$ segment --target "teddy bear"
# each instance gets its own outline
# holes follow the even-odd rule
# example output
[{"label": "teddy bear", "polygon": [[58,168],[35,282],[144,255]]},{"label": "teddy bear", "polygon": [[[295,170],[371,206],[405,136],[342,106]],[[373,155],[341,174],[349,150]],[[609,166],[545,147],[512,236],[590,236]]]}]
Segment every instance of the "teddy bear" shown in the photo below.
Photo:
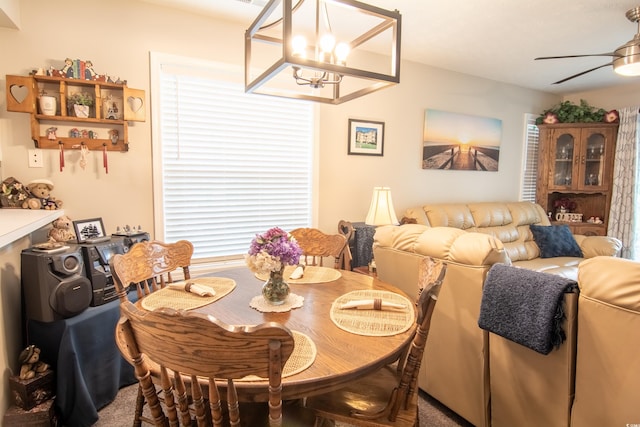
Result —
[{"label": "teddy bear", "polygon": [[49,369],[49,365],[41,361],[40,360],[40,349],[34,345],[29,345],[19,354],[19,362],[21,365],[19,378],[24,380],[34,378],[38,374],[43,372]]},{"label": "teddy bear", "polygon": [[77,238],[72,230],[72,220],[68,216],[64,215],[59,218],[53,221],[52,224],[53,228],[48,232],[48,238],[50,242],[59,242],[63,243]]},{"label": "teddy bear", "polygon": [[42,209],[51,210],[60,209],[62,206],[62,201],[54,199],[50,194],[54,187],[51,181],[44,179],[37,180],[33,180],[27,184],[27,188],[32,195],[22,203],[22,208],[27,209]]}]

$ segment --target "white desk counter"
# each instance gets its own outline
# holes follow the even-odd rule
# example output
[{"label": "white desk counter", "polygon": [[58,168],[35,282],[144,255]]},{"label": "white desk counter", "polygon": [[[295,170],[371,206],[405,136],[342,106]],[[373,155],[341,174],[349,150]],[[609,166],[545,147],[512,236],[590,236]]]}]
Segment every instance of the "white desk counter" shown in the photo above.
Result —
[{"label": "white desk counter", "polygon": [[44,210],[14,209],[0,208],[0,249],[42,227],[47,225],[64,214],[64,210]]}]

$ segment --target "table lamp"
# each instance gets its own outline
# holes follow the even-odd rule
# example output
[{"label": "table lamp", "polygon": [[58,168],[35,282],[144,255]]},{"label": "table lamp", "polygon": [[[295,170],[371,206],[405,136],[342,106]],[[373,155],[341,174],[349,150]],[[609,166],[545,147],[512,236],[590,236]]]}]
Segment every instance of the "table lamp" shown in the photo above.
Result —
[{"label": "table lamp", "polygon": [[[374,226],[389,225],[396,225],[399,223],[395,213],[392,201],[390,189],[389,187],[374,187],[371,202],[368,213],[365,220],[365,224]],[[369,272],[375,272],[376,268],[375,259],[372,259],[369,268]]]}]

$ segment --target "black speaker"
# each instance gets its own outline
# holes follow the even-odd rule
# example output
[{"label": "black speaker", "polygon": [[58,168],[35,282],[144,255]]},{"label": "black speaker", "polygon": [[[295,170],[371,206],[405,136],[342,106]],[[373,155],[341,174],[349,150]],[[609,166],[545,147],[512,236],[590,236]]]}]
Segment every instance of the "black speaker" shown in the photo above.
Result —
[{"label": "black speaker", "polygon": [[68,249],[54,253],[45,253],[32,249],[24,249],[21,254],[21,275],[23,295],[26,318],[44,322],[49,322],[75,316],[89,307],[92,299],[92,289],[90,281],[84,276],[83,259],[80,246],[70,244]]}]

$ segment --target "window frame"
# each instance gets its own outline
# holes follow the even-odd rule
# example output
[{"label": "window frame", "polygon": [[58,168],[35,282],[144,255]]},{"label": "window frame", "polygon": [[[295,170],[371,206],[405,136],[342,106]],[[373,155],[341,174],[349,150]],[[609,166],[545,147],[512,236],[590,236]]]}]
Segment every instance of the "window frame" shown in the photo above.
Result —
[{"label": "window frame", "polygon": [[[530,201],[536,203],[537,193],[536,185],[538,178],[539,135],[539,131],[536,125],[536,115],[531,113],[524,113],[524,120],[522,162],[519,195],[519,200],[524,201]],[[536,129],[534,136],[530,131],[530,125]],[[534,159],[529,159],[532,154]],[[532,193],[533,199],[530,198]]]},{"label": "window frame", "polygon": [[[212,68],[227,78],[241,83],[244,74],[241,66],[213,61],[151,51],[149,55],[150,70],[151,120],[152,174],[153,192],[153,205],[154,239],[166,241],[165,231],[163,181],[162,147],[160,95],[161,83],[161,67],[165,65],[173,66],[189,67],[196,75],[201,72],[206,76]],[[311,184],[310,209],[309,227],[316,227],[318,215],[319,155],[319,120],[318,107],[314,104],[310,104],[312,108],[311,163],[310,186]],[[225,264],[238,264],[242,259],[242,255],[235,256],[206,258],[194,258],[194,264],[202,263]],[[263,97],[267,95],[250,95]],[[250,242],[247,240],[247,249]]]}]

